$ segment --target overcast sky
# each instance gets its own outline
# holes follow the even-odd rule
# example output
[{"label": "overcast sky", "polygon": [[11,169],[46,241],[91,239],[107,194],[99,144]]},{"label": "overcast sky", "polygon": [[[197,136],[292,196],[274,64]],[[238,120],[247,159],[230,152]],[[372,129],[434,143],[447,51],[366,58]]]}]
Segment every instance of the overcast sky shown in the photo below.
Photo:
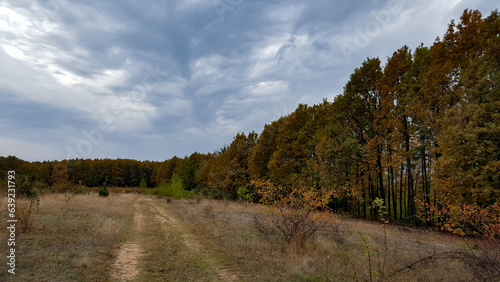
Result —
[{"label": "overcast sky", "polygon": [[421,42],[428,46],[445,33],[450,20],[459,18],[465,8],[478,9],[486,16],[496,8],[496,1],[448,0],[392,1],[260,0],[85,0],[11,1],[0,2],[0,156],[14,155],[26,160],[61,160],[67,158],[126,158],[162,161],[175,155],[183,157],[194,152],[212,152],[231,142],[238,132],[261,131],[265,124],[293,111],[299,103],[318,104],[324,97],[330,101],[341,92],[351,73],[368,57],[379,57],[383,61],[396,50],[405,44],[414,50]]}]

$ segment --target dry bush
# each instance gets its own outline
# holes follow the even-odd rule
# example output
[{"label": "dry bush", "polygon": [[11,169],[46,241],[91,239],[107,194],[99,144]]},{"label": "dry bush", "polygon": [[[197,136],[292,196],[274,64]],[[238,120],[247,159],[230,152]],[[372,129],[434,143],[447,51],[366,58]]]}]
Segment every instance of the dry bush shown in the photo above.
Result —
[{"label": "dry bush", "polygon": [[259,188],[260,203],[268,206],[265,219],[255,216],[253,219],[253,225],[262,236],[271,244],[281,241],[303,248],[307,240],[320,232],[326,232],[335,233],[337,216],[326,210],[326,206],[332,196],[332,192],[319,191],[302,187],[289,190],[280,186],[275,186],[268,182],[254,182],[253,184]]},{"label": "dry bush", "polygon": [[20,231],[23,232],[28,232],[33,228],[34,224],[33,216],[37,209],[38,205],[35,200],[29,199],[23,198],[25,199],[18,199],[16,209],[16,216],[20,226]]},{"label": "dry bush", "polygon": [[267,242],[272,245],[281,243],[282,239],[278,230],[278,229],[273,226],[267,221],[255,214],[252,221],[252,225]]},{"label": "dry bush", "polygon": [[[230,203],[227,212],[233,216],[231,222],[220,236],[212,236],[212,232],[218,232],[213,220],[219,220],[225,201],[209,200],[195,210],[187,200],[173,202],[168,209],[177,215],[178,219],[189,224],[201,243],[209,249],[211,254],[230,263],[232,269],[237,269],[243,281],[370,281],[370,275],[367,256],[370,251],[372,281],[466,281],[475,280],[472,271],[465,266],[461,258],[451,258],[454,251],[463,250],[460,239],[449,235],[429,232],[399,232],[396,226],[361,220],[344,218],[342,221],[336,220],[336,224],[344,242],[340,243],[330,239],[327,231],[318,231],[313,240],[307,241],[304,248],[299,250],[286,243],[278,229],[273,228],[273,233],[269,233],[273,246],[252,223],[255,216],[266,232],[270,232],[267,224],[269,205]],[[367,235],[365,244],[359,236],[359,232]],[[386,235],[384,230],[389,230]]]},{"label": "dry bush", "polygon": [[334,220],[329,221],[329,224],[323,228],[323,230],[319,233],[321,234],[329,240],[338,243],[344,243],[347,236],[350,231],[348,231],[347,227],[344,223],[344,218],[343,220],[340,216],[336,216]]},{"label": "dry bush", "polygon": [[40,202],[40,197],[38,191],[34,189],[30,189],[22,197],[18,198],[16,208],[16,217],[19,223],[21,232],[26,232],[30,231],[33,227],[34,223],[33,221],[33,217],[39,206]]},{"label": "dry bush", "polygon": [[365,260],[360,260],[358,252],[344,249],[342,245],[337,245],[342,252],[351,271],[351,278],[358,280],[372,281],[375,280],[380,281],[385,280],[388,276],[397,274],[387,274],[389,270],[393,266],[388,258],[398,256],[394,253],[396,249],[391,246],[388,241],[387,232],[385,232],[381,240],[374,240],[370,236],[362,234],[358,232],[361,244],[362,250],[361,254],[364,254]]},{"label": "dry bush", "polygon": [[415,275],[423,276],[422,273],[417,273],[416,270],[424,271],[430,269],[439,261],[451,261],[468,266],[475,278],[481,281],[497,281],[500,276],[500,244],[499,240],[492,238],[480,241],[473,245],[467,244],[468,248],[464,251],[460,250],[443,251],[439,252],[433,251],[424,256],[420,255],[410,260],[398,261],[393,260],[401,256],[398,253],[398,248],[389,245],[386,234],[383,240],[375,243],[369,242],[368,236],[362,236],[362,240],[366,259],[365,263],[367,271],[363,272],[359,267],[352,263],[356,279],[362,277],[366,280],[372,281],[375,279],[379,281],[390,279],[401,279],[409,271],[413,271]]}]

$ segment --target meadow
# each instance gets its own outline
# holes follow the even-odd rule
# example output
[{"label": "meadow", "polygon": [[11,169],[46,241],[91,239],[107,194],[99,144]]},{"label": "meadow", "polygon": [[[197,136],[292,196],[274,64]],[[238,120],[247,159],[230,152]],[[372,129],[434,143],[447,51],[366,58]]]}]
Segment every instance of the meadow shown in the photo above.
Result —
[{"label": "meadow", "polygon": [[[268,241],[255,227],[254,217],[265,218],[269,208],[263,205],[204,199],[174,199],[150,195],[111,193],[109,197],[99,197],[95,192],[79,194],[43,194],[33,216],[32,224],[28,231],[16,233],[16,275],[9,274],[4,263],[0,275],[0,280],[7,281],[233,281],[458,281],[493,279],[478,266],[473,267],[474,258],[484,258],[485,249],[481,242],[443,233],[339,216],[335,218],[335,232],[319,232],[300,247],[280,242]],[[2,253],[8,255],[7,238],[9,234],[7,228],[1,228]],[[1,206],[6,207],[8,199],[1,197]],[[0,213],[3,218],[7,218],[7,212],[4,208]]]}]

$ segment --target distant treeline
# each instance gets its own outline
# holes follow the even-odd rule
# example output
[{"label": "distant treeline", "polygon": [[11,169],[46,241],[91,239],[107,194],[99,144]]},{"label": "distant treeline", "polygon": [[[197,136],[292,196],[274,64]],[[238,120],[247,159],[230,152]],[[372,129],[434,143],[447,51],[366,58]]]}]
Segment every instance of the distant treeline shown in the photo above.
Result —
[{"label": "distant treeline", "polygon": [[369,58],[353,72],[342,93],[332,102],[325,101],[315,106],[301,105],[292,113],[266,125],[260,135],[253,133],[236,135],[231,144],[214,153],[206,154],[195,153],[185,158],[174,158],[161,162],[143,162],[131,160],[68,160],[60,162],[24,162],[12,157],[0,159],[0,171],[16,167],[37,180],[49,184],[67,180],[75,184],[81,182],[88,186],[100,186],[104,181],[112,186],[127,187],[138,186],[143,178],[149,187],[171,181],[173,174],[181,176],[185,189],[236,198],[239,192],[252,193],[253,181],[266,181],[286,187],[301,186],[335,191],[330,207],[336,210],[374,218],[382,211],[391,219],[438,226],[460,233],[469,231],[481,233],[480,226],[496,223],[499,227],[500,206],[500,15],[497,9],[484,19],[479,11],[465,10],[459,23],[451,22],[445,35],[430,47],[419,46],[412,52],[406,45],[392,54],[384,66],[378,58]]}]

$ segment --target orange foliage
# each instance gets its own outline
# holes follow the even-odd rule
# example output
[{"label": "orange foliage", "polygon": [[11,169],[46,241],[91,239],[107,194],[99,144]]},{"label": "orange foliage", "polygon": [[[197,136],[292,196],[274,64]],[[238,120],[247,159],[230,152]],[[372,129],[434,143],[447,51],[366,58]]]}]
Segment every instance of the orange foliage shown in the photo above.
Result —
[{"label": "orange foliage", "polygon": [[444,214],[449,218],[443,223],[441,229],[445,230],[464,236],[493,237],[500,236],[500,203],[497,203],[486,208],[479,207],[478,205],[472,204],[464,204],[460,206],[450,206]]},{"label": "orange foliage", "polygon": [[336,218],[331,211],[327,211],[327,206],[333,193],[332,191],[316,190],[304,187],[286,188],[282,186],[275,186],[269,181],[256,181],[252,183],[257,189],[260,199],[260,203],[270,206],[267,211],[268,219],[264,222],[258,222],[259,226],[265,225],[265,228],[258,228],[263,232],[272,228],[277,229],[285,241],[289,244],[295,244],[298,246],[303,246],[306,240],[315,234],[320,231],[328,231],[329,228],[334,226]]}]

